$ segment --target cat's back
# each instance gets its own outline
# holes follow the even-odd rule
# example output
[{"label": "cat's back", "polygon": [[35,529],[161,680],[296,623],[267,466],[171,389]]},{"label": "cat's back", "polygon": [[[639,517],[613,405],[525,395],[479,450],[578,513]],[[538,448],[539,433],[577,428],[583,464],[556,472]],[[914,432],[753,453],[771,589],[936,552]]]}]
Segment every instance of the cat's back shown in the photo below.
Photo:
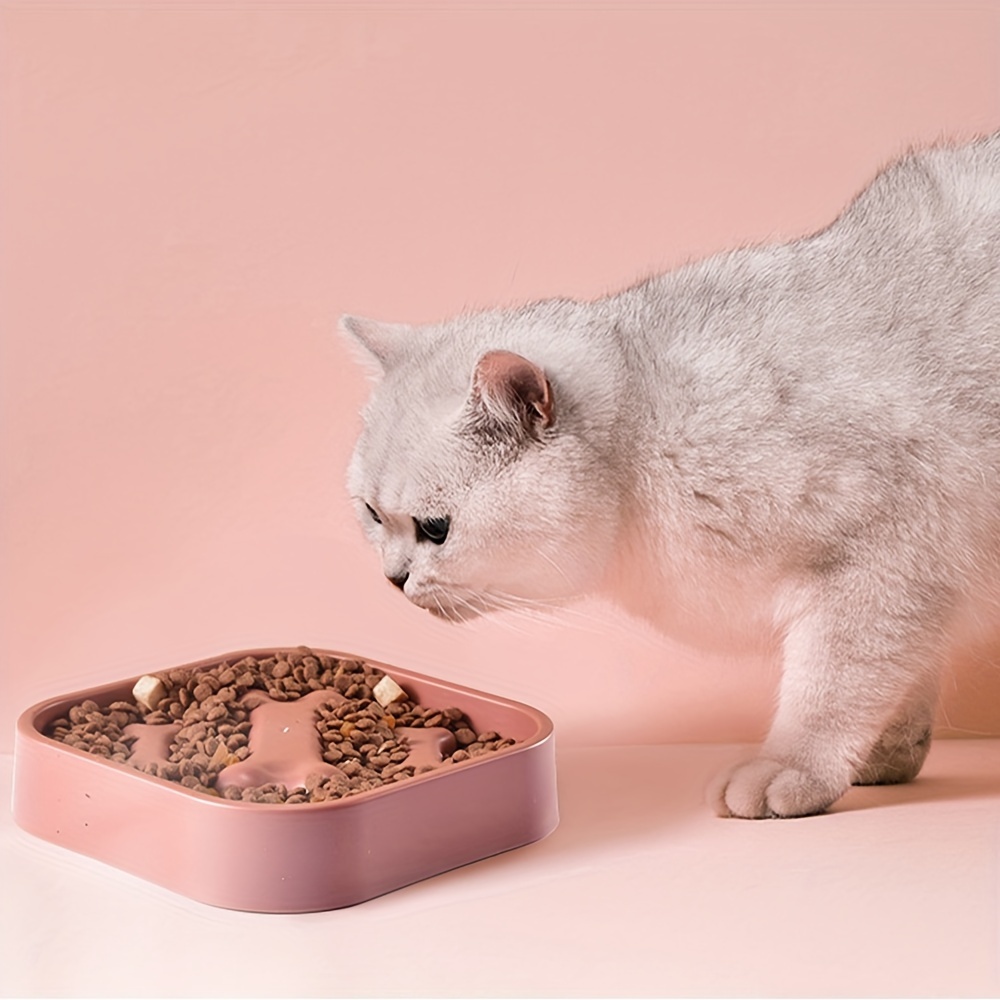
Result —
[{"label": "cat's back", "polygon": [[847,208],[824,236],[851,242],[864,258],[901,251],[916,254],[939,248],[948,249],[948,263],[957,264],[967,258],[976,259],[998,250],[996,240],[1000,238],[1000,132],[961,146],[941,146],[912,152],[882,170]]},{"label": "cat's back", "polygon": [[919,505],[933,488],[969,498],[979,487],[968,483],[970,468],[992,497],[1000,486],[1000,133],[964,147],[913,153],[882,171],[827,229],[798,241],[724,253],[640,285],[625,294],[622,311],[640,362],[634,366],[635,379],[653,401],[645,450],[672,455],[666,479],[685,481],[688,495],[714,496],[723,508],[740,510],[740,517],[722,530],[770,536],[774,524],[795,517],[803,496],[828,496],[832,522],[839,518],[839,482],[852,484],[846,497],[868,496],[875,507]]},{"label": "cat's back", "polygon": [[937,177],[945,190],[949,193],[954,204],[962,211],[976,218],[992,218],[995,225],[1000,215],[1000,131],[957,149],[933,149],[917,155]]},{"label": "cat's back", "polygon": [[937,207],[949,216],[975,224],[1000,225],[1000,131],[962,146],[942,146],[914,152],[887,170],[887,174],[899,173],[898,185],[919,193],[923,188],[915,178],[920,174],[927,175],[932,191],[932,199],[937,195]]}]

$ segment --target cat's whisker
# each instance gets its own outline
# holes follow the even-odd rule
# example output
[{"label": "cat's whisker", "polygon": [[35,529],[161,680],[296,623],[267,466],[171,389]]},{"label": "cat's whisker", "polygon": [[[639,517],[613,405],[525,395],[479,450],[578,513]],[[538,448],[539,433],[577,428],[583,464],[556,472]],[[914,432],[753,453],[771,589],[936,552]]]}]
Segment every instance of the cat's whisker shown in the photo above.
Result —
[{"label": "cat's whisker", "polygon": [[603,630],[595,625],[593,614],[589,615],[562,601],[527,598],[516,595],[490,590],[488,596],[497,610],[520,616],[531,621],[550,625],[555,619],[560,618],[572,622],[573,626],[594,635],[601,634]]},{"label": "cat's whisker", "polygon": [[[472,590],[465,592],[475,600],[466,599],[461,593],[453,592],[455,600],[467,607],[479,618],[485,611],[502,610],[509,610],[505,606],[494,600],[492,594],[482,595]],[[519,628],[509,617],[500,616],[494,620],[501,626],[517,633],[522,636],[527,634],[523,628]]]},{"label": "cat's whisker", "polygon": [[535,552],[553,567],[573,589],[573,581],[569,575],[554,559],[550,554],[539,548]]}]

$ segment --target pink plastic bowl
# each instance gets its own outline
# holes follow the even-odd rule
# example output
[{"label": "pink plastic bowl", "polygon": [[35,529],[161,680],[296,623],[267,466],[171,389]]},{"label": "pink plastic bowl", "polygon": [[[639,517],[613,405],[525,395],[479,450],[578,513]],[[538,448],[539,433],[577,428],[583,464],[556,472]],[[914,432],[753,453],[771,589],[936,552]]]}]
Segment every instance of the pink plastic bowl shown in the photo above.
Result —
[{"label": "pink plastic bowl", "polygon": [[[311,804],[263,804],[217,799],[43,736],[47,725],[87,698],[102,706],[129,697],[136,678],[46,701],[24,711],[17,724],[12,812],[18,825],[35,836],[102,861],[201,902],[239,910],[282,913],[315,911],[350,906],[436,874],[539,840],[555,829],[558,819],[552,722],[541,712],[522,704],[369,660],[395,678],[423,706],[461,708],[477,731],[494,730],[519,741],[515,746],[344,799]],[[186,665],[196,671],[248,656],[267,657],[273,650],[250,650]],[[361,659],[353,655],[320,650],[332,656]]]}]

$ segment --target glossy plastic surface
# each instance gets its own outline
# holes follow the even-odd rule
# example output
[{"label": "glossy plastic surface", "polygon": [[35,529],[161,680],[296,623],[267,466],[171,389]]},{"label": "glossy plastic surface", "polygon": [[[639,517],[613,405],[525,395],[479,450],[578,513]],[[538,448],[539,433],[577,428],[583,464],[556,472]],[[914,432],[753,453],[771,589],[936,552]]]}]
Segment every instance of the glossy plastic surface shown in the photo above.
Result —
[{"label": "glossy plastic surface", "polygon": [[[227,908],[263,912],[304,912],[346,907],[442,872],[541,839],[556,827],[558,820],[552,723],[546,715],[528,706],[380,663],[423,706],[461,708],[479,732],[490,728],[519,741],[513,747],[341,800],[290,806],[220,800],[44,737],[45,726],[87,697],[103,705],[129,696],[136,678],[46,701],[26,710],[18,721],[15,750],[13,810],[17,825],[36,836],[100,860],[196,900]],[[189,664],[185,669],[202,669],[249,655],[265,657],[271,650],[250,650]]]}]

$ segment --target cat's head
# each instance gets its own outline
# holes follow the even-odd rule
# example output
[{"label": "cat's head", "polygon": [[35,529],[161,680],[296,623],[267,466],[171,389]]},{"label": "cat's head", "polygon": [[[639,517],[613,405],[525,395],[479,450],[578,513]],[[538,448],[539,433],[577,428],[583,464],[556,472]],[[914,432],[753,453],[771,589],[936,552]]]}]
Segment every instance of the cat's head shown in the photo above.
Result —
[{"label": "cat's head", "polygon": [[618,527],[617,487],[592,422],[607,419],[597,398],[589,402],[571,388],[573,372],[583,362],[573,356],[558,364],[558,337],[546,339],[548,364],[510,348],[538,319],[513,321],[502,314],[481,314],[434,327],[414,328],[344,317],[341,327],[362,351],[362,359],[376,377],[348,472],[348,486],[364,531],[381,557],[383,573],[416,605],[450,620],[464,620],[490,610],[560,602],[595,588],[604,572]]}]

